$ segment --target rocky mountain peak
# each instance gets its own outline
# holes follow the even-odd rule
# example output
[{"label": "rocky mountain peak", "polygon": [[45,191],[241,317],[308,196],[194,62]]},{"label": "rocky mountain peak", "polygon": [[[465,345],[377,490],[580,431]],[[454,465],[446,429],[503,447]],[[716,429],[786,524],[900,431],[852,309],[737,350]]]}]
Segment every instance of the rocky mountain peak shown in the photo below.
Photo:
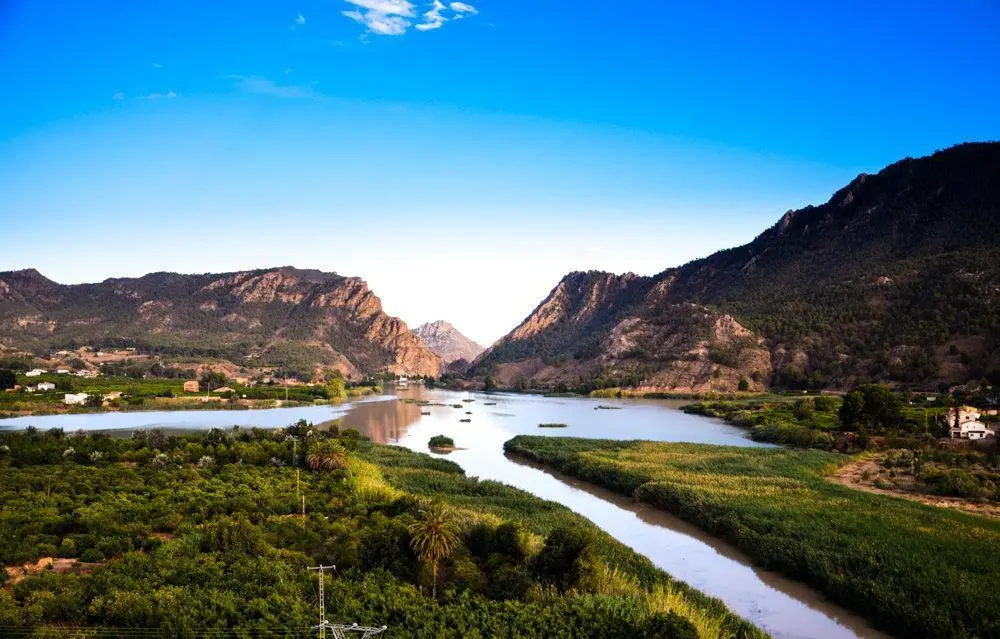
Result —
[{"label": "rocky mountain peak", "polygon": [[413,333],[428,348],[437,355],[447,364],[460,360],[472,361],[483,351],[483,347],[465,336],[449,323],[443,320],[432,321],[413,329]]}]

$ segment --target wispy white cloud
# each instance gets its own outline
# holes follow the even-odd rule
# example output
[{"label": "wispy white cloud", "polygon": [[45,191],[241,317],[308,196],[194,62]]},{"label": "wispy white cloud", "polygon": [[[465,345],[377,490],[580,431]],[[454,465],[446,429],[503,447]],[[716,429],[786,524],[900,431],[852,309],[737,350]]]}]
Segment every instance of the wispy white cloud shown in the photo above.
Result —
[{"label": "wispy white cloud", "polygon": [[113,94],[112,99],[117,101],[124,100],[125,96],[124,93],[119,91]]},{"label": "wispy white cloud", "polygon": [[448,21],[479,13],[474,7],[466,3],[456,2],[447,5],[440,0],[434,0],[429,9],[423,12],[418,19],[415,5],[407,0],[344,0],[356,8],[342,11],[343,15],[367,27],[367,32],[379,35],[404,35],[411,25],[420,31],[429,31],[438,29]]},{"label": "wispy white cloud", "polygon": [[267,78],[256,76],[229,75],[228,78],[234,81],[236,87],[240,90],[250,93],[290,99],[304,99],[317,100],[323,96],[309,86],[295,85],[281,85]]},{"label": "wispy white cloud", "polygon": [[349,3],[366,10],[384,15],[393,15],[408,18],[415,17],[414,5],[407,0],[345,0]]},{"label": "wispy white cloud", "polygon": [[298,13],[295,19],[295,23],[298,25],[304,25],[306,22],[306,20],[302,13]]},{"label": "wispy white cloud", "polygon": [[423,21],[416,25],[416,29],[423,31],[433,30],[441,27],[448,20],[442,13],[447,7],[439,0],[435,0],[431,9],[423,14]]},{"label": "wispy white cloud", "polygon": [[157,62],[152,62],[151,65],[153,69],[160,69],[164,66],[163,65]]},{"label": "wispy white cloud", "polygon": [[147,95],[140,98],[141,99],[151,100],[168,99],[172,99],[178,97],[174,91],[169,91],[165,93],[157,92],[153,92]]},{"label": "wispy white cloud", "polygon": [[294,70],[291,68],[286,68],[283,70],[283,74],[287,75],[292,74]]},{"label": "wispy white cloud", "polygon": [[358,10],[351,11],[342,11],[343,15],[356,21],[366,26],[370,32],[380,35],[403,35],[411,23],[404,18],[397,16],[383,14],[372,11],[363,12]]}]

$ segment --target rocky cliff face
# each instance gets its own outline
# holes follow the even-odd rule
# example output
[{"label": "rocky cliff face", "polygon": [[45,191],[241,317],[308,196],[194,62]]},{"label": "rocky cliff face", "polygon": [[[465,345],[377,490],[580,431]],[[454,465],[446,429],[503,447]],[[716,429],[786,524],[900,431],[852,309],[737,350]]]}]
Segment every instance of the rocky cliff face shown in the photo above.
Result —
[{"label": "rocky cliff face", "polygon": [[384,314],[380,300],[361,279],[314,271],[285,267],[224,274],[186,275],[159,273],[133,279],[110,279],[98,284],[63,286],[49,281],[34,270],[0,273],[0,341],[41,352],[52,347],[100,343],[140,346],[161,352],[213,356],[305,371],[339,368],[355,376],[381,371],[417,375],[439,375],[441,360],[420,343],[401,320]]},{"label": "rocky cliff face", "polygon": [[571,387],[590,382],[641,387],[647,390],[693,392],[737,390],[744,379],[751,388],[762,389],[770,373],[770,355],[762,340],[729,316],[691,303],[674,304],[665,300],[672,280],[669,276],[658,281],[629,274],[621,276],[600,272],[569,274],[521,325],[493,346],[474,363],[477,374],[492,374],[498,384],[552,387],[563,385]]},{"label": "rocky cliff face", "polygon": [[1000,383],[1000,170],[1000,143],[963,144],[924,158],[902,160],[873,175],[861,175],[821,205],[788,212],[753,241],[648,278],[604,273],[570,273],[524,322],[474,362],[474,372],[544,384],[601,381],[686,390],[731,389],[744,378],[752,389],[767,383],[790,388],[845,388],[860,378],[876,378],[924,388],[984,377]]},{"label": "rocky cliff face", "polygon": [[449,364],[463,359],[471,363],[484,349],[480,345],[466,337],[446,321],[440,320],[425,324],[413,329],[413,333],[425,346],[442,359],[444,363]]}]

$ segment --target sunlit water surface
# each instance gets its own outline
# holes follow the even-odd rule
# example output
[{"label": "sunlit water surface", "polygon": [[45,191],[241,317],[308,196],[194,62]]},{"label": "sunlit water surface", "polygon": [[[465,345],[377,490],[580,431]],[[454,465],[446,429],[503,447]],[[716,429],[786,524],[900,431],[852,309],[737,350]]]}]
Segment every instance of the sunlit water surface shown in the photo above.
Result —
[{"label": "sunlit water surface", "polygon": [[[317,424],[341,419],[341,428],[354,428],[377,442],[398,444],[425,453],[430,436],[441,434],[451,437],[459,449],[445,456],[462,467],[468,475],[497,480],[564,505],[583,516],[673,576],[725,602],[729,608],[776,637],[828,639],[851,637],[883,637],[862,619],[825,600],[821,594],[777,574],[753,568],[748,559],[735,548],[662,511],[595,486],[505,457],[502,444],[517,434],[702,443],[741,446],[763,446],[748,439],[744,431],[717,420],[687,414],[677,409],[684,401],[548,398],[535,395],[466,393],[418,388],[398,389],[395,396],[380,396],[342,405],[239,411],[142,412],[24,417],[0,421],[0,429],[27,427],[125,431],[154,428],[191,430],[233,426],[274,428],[305,419]],[[567,428],[539,429],[540,423],[566,423]],[[406,399],[445,405],[419,405]],[[596,409],[599,405],[616,407],[611,410]]]}]

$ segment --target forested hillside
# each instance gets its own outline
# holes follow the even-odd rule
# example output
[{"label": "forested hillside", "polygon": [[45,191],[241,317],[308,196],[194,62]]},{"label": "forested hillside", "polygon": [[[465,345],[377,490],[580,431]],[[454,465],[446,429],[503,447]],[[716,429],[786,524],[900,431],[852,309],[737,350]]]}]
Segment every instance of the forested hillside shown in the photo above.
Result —
[{"label": "forested hillside", "polygon": [[[619,281],[617,276],[601,273],[569,274],[525,322],[480,358],[475,370],[545,384],[592,380],[693,390],[733,390],[763,382],[786,387],[846,387],[859,378],[880,378],[923,387],[987,377],[1000,382],[1000,352],[995,341],[1000,321],[1000,143],[963,144],[924,158],[902,160],[873,175],[861,175],[822,205],[790,212],[749,244],[720,252],[650,278],[622,276],[618,293],[608,299],[578,282]],[[585,317],[573,312],[578,305],[589,308]]]},{"label": "forested hillside", "polygon": [[132,346],[155,353],[227,358],[240,363],[264,364],[309,371],[315,368],[339,369],[346,374],[359,375],[385,370],[418,375],[438,375],[440,361],[398,319],[384,314],[379,299],[362,280],[324,272],[287,267],[234,273],[189,275],[156,273],[133,279],[110,279],[100,283],[67,286],[52,282],[33,269],[0,274],[0,343],[41,354],[52,349],[94,345],[99,347]]}]

